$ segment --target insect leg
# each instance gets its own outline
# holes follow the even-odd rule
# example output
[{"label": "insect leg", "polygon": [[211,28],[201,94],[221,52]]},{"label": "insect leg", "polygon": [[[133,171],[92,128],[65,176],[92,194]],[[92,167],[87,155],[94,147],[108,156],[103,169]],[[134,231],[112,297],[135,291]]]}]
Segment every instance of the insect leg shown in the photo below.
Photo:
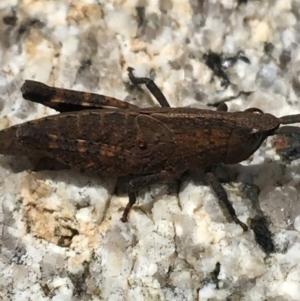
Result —
[{"label": "insect leg", "polygon": [[241,226],[244,231],[247,231],[248,229],[247,225],[240,221],[236,215],[236,213],[232,205],[228,199],[227,193],[217,178],[212,171],[210,171],[206,173],[205,178],[208,183],[211,187],[215,193],[218,199],[221,206],[225,207],[229,214],[235,222]]},{"label": "insect leg", "polygon": [[129,201],[126,206],[123,212],[123,214],[121,220],[123,222],[127,222],[128,220],[128,215],[132,206],[136,203],[137,196],[137,192],[142,189],[148,186],[158,183],[169,182],[171,178],[174,178],[174,173],[173,173],[166,171],[162,171],[162,172],[155,174],[145,175],[136,177],[130,180],[128,185],[127,188],[129,199]]},{"label": "insect leg", "polygon": [[284,126],[277,129],[273,134],[278,136],[277,137],[273,139],[272,143],[276,150],[277,154],[278,154],[285,160],[290,162],[299,158],[300,156],[300,128],[295,126]]},{"label": "insect leg", "polygon": [[217,106],[217,111],[222,111],[227,112],[228,110],[228,105],[227,107],[226,103],[222,102]]},{"label": "insect leg", "polygon": [[156,99],[162,107],[170,107],[170,106],[167,100],[161,91],[152,79],[144,77],[135,77],[133,74],[133,70],[135,70],[131,67],[128,67],[127,69],[130,81],[135,85],[144,84],[145,84],[148,89],[151,93]]},{"label": "insect leg", "polygon": [[123,212],[122,216],[120,220],[124,223],[128,221],[128,215],[130,211],[132,206],[136,203],[137,195],[137,193],[135,192],[128,192],[129,201],[128,202]]},{"label": "insect leg", "polygon": [[67,112],[84,110],[91,109],[97,109],[105,107],[111,107],[125,109],[132,108],[137,108],[137,106],[120,100],[115,98],[103,95],[85,92],[52,87],[46,85],[40,82],[30,80],[26,80],[24,84],[22,85],[21,90],[24,99],[42,104],[49,107],[54,109],[60,112]]}]

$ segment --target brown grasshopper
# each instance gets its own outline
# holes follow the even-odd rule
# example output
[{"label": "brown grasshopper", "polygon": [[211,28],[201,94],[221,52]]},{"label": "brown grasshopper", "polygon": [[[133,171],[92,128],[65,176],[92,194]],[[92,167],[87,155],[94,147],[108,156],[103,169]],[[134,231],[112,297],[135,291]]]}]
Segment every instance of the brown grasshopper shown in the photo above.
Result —
[{"label": "brown grasshopper", "polygon": [[300,122],[300,114],[286,116],[279,118],[255,108],[251,108],[241,112],[227,112],[227,107],[221,106],[217,111],[192,108],[171,108],[164,95],[151,79],[134,77],[132,68],[128,68],[129,78],[134,85],[145,84],[162,107],[141,108],[121,100],[101,95],[49,87],[42,83],[26,80],[21,89],[24,98],[55,109],[61,113],[16,125],[0,131],[0,153],[9,155],[52,158],[73,168],[91,171],[102,176],[115,176],[128,179],[126,189],[129,196],[129,201],[123,213],[121,220],[126,223],[130,209],[136,201],[136,195],[139,190],[156,183],[167,182],[188,170],[201,169],[205,170],[205,178],[234,221],[246,231],[248,227],[238,219],[224,189],[213,172],[213,167],[220,164],[234,164],[245,160],[255,152],[267,137],[289,131],[299,131],[297,127],[279,127],[280,125]]}]

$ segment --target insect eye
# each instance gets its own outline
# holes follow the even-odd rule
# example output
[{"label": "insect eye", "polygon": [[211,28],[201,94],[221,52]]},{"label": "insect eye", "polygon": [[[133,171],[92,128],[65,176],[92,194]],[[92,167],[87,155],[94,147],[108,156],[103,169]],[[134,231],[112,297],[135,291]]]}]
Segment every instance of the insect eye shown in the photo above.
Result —
[{"label": "insect eye", "polygon": [[139,148],[143,150],[144,149],[146,149],[147,143],[146,145],[146,141],[142,138],[139,137],[137,140],[137,145],[138,143]]},{"label": "insect eye", "polygon": [[244,111],[246,112],[250,112],[256,114],[262,115],[265,113],[263,111],[257,108],[249,108]]}]

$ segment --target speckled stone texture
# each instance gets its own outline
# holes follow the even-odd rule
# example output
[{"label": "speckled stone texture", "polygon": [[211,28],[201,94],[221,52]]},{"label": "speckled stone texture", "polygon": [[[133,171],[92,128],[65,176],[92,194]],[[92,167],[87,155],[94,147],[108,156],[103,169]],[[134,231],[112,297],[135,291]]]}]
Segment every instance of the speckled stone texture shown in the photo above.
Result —
[{"label": "speckled stone texture", "polygon": [[[300,205],[299,201],[300,181],[299,160],[289,164],[282,162],[269,138],[254,155],[242,164],[223,168],[218,171],[239,218],[254,229],[244,233],[240,227],[224,216],[210,188],[204,185],[200,173],[193,173],[170,185],[155,185],[139,193],[138,203],[131,212],[128,224],[119,221],[128,199],[127,195],[114,195],[116,179],[99,177],[87,173],[71,170],[51,170],[31,171],[36,163],[24,158],[0,157],[0,300],[107,300],[111,301],[132,300],[214,300],[293,301],[300,300]],[[57,112],[22,99],[20,88],[25,79],[37,80],[53,86],[105,94],[143,106],[157,105],[146,90],[130,92],[126,70],[128,66],[135,67],[135,75],[152,77],[173,106],[200,106],[216,103],[226,98],[235,98],[227,102],[230,111],[256,107],[277,116],[300,112],[299,98],[300,92],[299,72],[300,68],[299,28],[300,1],[285,0],[247,1],[222,0],[218,1],[174,0],[97,0],[65,1],[26,0],[22,1],[2,0],[0,4],[0,129]],[[205,54],[214,53],[221,54],[225,65],[233,61],[227,59],[235,55],[241,49],[252,64],[240,59],[230,67],[222,69],[230,81],[229,87],[224,86],[224,79],[214,75],[205,63]],[[265,243],[266,252],[259,246],[258,241]],[[264,236],[269,230],[272,236]],[[268,219],[261,219],[263,213]]]}]

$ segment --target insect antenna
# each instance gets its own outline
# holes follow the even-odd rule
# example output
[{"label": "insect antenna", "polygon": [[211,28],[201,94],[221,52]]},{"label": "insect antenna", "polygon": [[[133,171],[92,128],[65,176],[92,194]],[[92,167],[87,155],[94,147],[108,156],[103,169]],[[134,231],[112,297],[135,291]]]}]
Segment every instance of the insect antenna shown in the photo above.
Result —
[{"label": "insect antenna", "polygon": [[[293,135],[300,135],[300,127],[296,126],[284,126],[279,128],[272,134],[278,135],[282,135],[286,136]],[[297,123],[300,123],[300,114],[296,114],[294,115],[288,115],[278,118],[281,125]]]},{"label": "insect antenna", "polygon": [[296,114],[294,115],[290,115],[284,116],[279,118],[280,124],[285,124],[300,123],[300,114]]}]

